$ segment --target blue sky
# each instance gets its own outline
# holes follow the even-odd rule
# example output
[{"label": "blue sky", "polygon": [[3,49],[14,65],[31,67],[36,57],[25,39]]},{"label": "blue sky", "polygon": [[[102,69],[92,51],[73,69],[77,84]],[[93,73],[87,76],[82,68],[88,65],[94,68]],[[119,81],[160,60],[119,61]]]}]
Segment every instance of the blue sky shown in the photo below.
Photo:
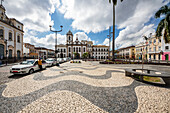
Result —
[{"label": "blue sky", "polygon": [[[11,18],[15,18],[20,21],[24,24],[24,42],[28,42],[37,46],[42,46],[48,48],[54,49],[54,41],[55,37],[54,33],[49,31],[49,25],[52,25],[54,30],[60,30],[60,25],[63,25],[63,31],[58,34],[58,42],[65,45],[66,37],[65,35],[70,29],[74,35],[78,34],[80,40],[93,40],[94,44],[98,44],[109,45],[109,40],[106,38],[109,33],[109,26],[112,26],[112,17],[113,19],[112,10],[112,4],[109,4],[108,0],[25,0],[21,3],[20,0],[9,0],[4,2],[4,7],[5,5],[7,15]],[[129,0],[131,1],[125,0],[122,2],[118,1],[116,8],[116,29],[115,35],[116,39],[115,41],[115,45],[119,45],[119,48],[128,46],[135,45],[143,41],[142,36],[144,35],[148,36],[151,32],[153,35],[158,24],[161,19],[155,19],[154,16],[155,12],[160,9],[159,8],[168,3],[168,0]]]}]

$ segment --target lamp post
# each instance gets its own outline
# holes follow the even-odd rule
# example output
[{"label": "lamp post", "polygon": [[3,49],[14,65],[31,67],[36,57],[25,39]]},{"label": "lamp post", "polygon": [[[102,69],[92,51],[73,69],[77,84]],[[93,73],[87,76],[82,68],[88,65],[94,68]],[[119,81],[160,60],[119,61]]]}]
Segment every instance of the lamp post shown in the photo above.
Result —
[{"label": "lamp post", "polygon": [[55,32],[55,57],[57,62],[57,55],[58,51],[57,50],[57,33],[62,31],[63,26],[61,24],[60,28],[61,26],[61,30],[57,31],[58,30],[52,30],[51,28],[52,26],[50,24],[49,28],[50,26],[50,31],[53,32]]},{"label": "lamp post", "polygon": [[114,32],[111,32],[111,27],[109,27],[109,35],[107,35],[107,36],[109,40],[109,61],[110,59],[110,46],[111,34]]}]

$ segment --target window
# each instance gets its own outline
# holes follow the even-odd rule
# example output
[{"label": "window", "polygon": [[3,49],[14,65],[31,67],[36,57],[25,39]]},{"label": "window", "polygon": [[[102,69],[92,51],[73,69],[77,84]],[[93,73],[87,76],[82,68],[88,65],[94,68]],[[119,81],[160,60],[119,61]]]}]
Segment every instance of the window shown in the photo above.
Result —
[{"label": "window", "polygon": [[13,33],[9,32],[9,41],[12,41],[12,34]]},{"label": "window", "polygon": [[160,44],[161,43],[161,39],[159,39]]},{"label": "window", "polygon": [[20,43],[20,36],[18,34],[17,38],[17,42]]},{"label": "window", "polygon": [[150,40],[149,43],[150,44],[153,42]]},{"label": "window", "polygon": [[154,43],[156,43],[156,39],[154,39]]},{"label": "window", "polygon": [[79,46],[79,48],[79,53],[81,50]]},{"label": "window", "polygon": [[69,40],[71,40],[71,37],[69,35]]},{"label": "window", "polygon": [[76,52],[78,52],[78,47],[76,47]]},{"label": "window", "polygon": [[66,49],[64,49],[64,52],[66,52]]},{"label": "window", "polygon": [[71,52],[71,48],[69,46],[69,52]]},{"label": "window", "polygon": [[169,50],[169,46],[165,46],[165,50]]},{"label": "window", "polygon": [[4,33],[3,29],[0,29],[0,39],[4,39]]},{"label": "window", "polygon": [[159,46],[159,51],[161,51],[161,46]]},{"label": "window", "polygon": [[85,53],[85,49],[84,47],[84,51]]},{"label": "window", "polygon": [[75,51],[75,46],[74,48],[74,53]]}]

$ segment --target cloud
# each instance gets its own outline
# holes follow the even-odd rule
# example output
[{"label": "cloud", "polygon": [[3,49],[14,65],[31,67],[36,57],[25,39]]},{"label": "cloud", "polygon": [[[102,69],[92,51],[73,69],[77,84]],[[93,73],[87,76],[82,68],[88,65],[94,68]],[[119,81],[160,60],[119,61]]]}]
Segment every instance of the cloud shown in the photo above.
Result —
[{"label": "cloud", "polygon": [[[118,0],[118,4],[116,7],[116,24],[118,28],[118,29],[122,29],[119,35],[116,40],[117,40],[115,45],[121,45],[122,47],[125,46],[136,44],[137,41],[141,41],[141,36],[150,32],[154,33],[155,31],[155,26],[153,25],[145,25],[150,19],[150,18],[154,16],[155,12],[162,6],[167,3],[167,1],[163,3],[163,0],[133,0],[127,1],[129,0],[123,0],[125,1],[121,2]],[[78,30],[82,30],[87,33],[92,32],[96,33],[107,29],[112,25],[113,12],[112,11],[112,4],[109,4],[109,2],[104,0],[68,0],[62,0],[62,2],[61,6],[57,9],[63,14],[65,18],[69,19],[73,19],[72,26],[74,29]],[[126,42],[127,43],[122,43],[122,42]],[[106,43],[105,41],[104,44]]]},{"label": "cloud", "polygon": [[6,12],[10,19],[11,18],[15,18],[23,23],[24,23],[24,30],[33,30],[41,32],[47,31],[49,30],[49,26],[50,24],[53,25],[54,23],[51,19],[51,14],[55,12],[56,7],[59,7],[60,3],[60,1],[58,0],[6,0],[4,3],[5,9],[6,7]]},{"label": "cloud", "polygon": [[[49,49],[54,49],[55,45],[55,34],[53,33],[51,34],[49,34],[42,38],[40,38],[33,36],[29,36],[24,38],[24,42],[30,43],[36,46],[37,47],[41,46],[39,47],[45,47]],[[66,42],[66,36],[64,35],[58,34],[57,37],[57,44],[65,44]]]},{"label": "cloud", "polygon": [[[39,38],[32,35],[31,36],[29,32],[28,35],[27,33],[24,39],[24,42],[30,43],[36,46],[37,47],[41,46],[44,47],[51,49],[54,49],[55,45],[55,34],[53,33],[49,34],[42,38]],[[85,34],[87,33],[82,32],[78,32],[74,34],[73,37],[74,42],[76,39],[76,34],[78,34],[78,40],[80,41],[82,40],[93,41],[94,44],[95,42],[94,40],[90,40],[92,39]],[[57,44],[66,44],[66,35],[57,34]]]}]

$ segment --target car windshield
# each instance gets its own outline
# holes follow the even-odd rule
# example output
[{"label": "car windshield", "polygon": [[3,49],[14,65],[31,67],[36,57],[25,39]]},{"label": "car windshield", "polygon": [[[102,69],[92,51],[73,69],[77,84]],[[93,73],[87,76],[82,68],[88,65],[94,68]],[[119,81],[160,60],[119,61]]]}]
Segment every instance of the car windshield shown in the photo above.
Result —
[{"label": "car windshield", "polygon": [[23,64],[26,65],[29,64],[33,64],[34,63],[33,59],[31,62],[31,60],[29,61],[24,61],[19,64]]},{"label": "car windshield", "polygon": [[55,61],[52,59],[47,59],[47,61]]}]

